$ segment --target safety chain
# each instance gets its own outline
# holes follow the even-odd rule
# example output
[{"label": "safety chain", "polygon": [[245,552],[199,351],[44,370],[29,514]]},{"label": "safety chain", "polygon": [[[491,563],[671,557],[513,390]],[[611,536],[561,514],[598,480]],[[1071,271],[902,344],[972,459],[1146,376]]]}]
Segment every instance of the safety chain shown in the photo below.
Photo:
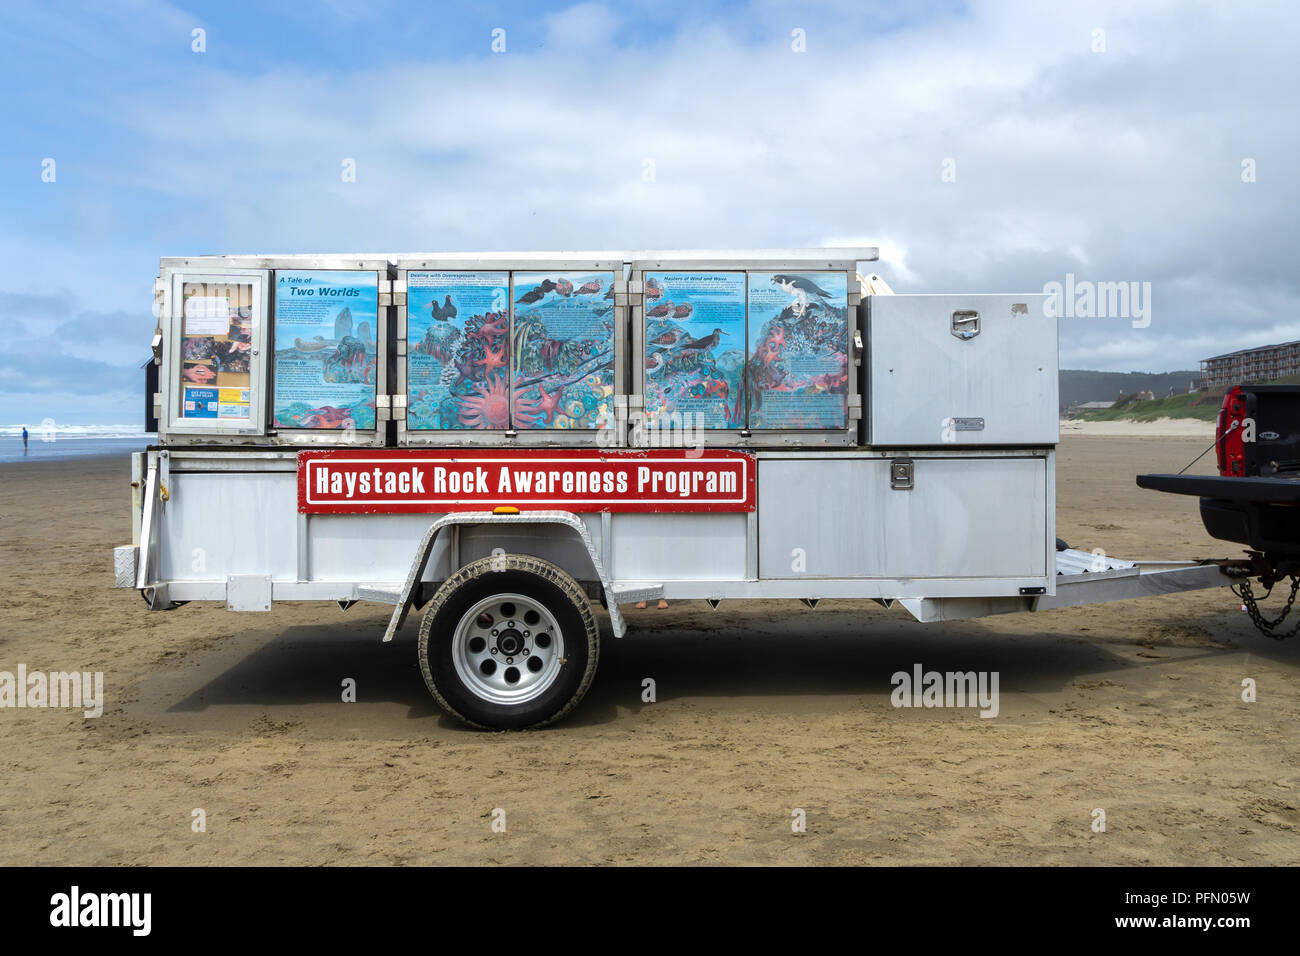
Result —
[{"label": "safety chain", "polygon": [[[1242,577],[1239,587],[1232,587],[1233,592],[1239,596],[1253,623],[1260,632],[1276,640],[1281,640],[1295,636],[1300,630],[1300,620],[1287,632],[1279,633],[1274,630],[1286,620],[1290,613],[1300,588],[1300,578],[1292,574],[1290,593],[1285,606],[1274,620],[1267,620],[1260,611],[1257,600],[1253,594],[1250,579]],[[1262,599],[1267,599],[1271,594],[1271,585]]]}]

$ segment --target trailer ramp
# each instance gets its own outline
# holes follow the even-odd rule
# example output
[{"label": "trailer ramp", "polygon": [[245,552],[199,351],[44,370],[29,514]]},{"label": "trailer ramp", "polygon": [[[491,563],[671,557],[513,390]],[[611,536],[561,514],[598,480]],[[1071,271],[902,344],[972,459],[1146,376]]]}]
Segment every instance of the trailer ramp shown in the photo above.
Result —
[{"label": "trailer ramp", "polygon": [[1224,572],[1224,561],[1129,561],[1108,556],[1103,553],[1066,549],[1056,553],[1056,595],[1016,597],[900,599],[900,603],[919,621],[926,623],[966,619],[1004,613],[1040,611],[1227,586],[1234,582]]}]

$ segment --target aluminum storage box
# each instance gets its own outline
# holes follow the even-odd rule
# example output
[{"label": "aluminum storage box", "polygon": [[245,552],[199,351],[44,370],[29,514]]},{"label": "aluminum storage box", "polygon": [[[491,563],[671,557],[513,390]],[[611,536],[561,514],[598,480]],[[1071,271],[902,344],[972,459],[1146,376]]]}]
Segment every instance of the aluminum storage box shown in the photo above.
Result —
[{"label": "aluminum storage box", "polygon": [[867,327],[866,393],[869,397],[866,443],[876,447],[977,446],[1043,446],[1056,444],[1059,438],[1057,347],[1057,320],[1046,313],[1046,294],[993,295],[879,295],[866,297]]}]

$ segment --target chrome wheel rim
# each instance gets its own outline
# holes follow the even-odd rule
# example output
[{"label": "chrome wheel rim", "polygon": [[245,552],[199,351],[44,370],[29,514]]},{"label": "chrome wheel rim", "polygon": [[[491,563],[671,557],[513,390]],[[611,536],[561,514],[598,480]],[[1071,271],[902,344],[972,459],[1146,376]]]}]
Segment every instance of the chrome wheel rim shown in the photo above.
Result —
[{"label": "chrome wheel rim", "polygon": [[534,700],[546,691],[558,677],[564,653],[563,639],[557,620],[546,607],[534,599],[515,593],[502,593],[481,600],[468,609],[457,624],[452,643],[452,658],[458,676],[466,687],[479,698],[492,703],[516,705]]}]

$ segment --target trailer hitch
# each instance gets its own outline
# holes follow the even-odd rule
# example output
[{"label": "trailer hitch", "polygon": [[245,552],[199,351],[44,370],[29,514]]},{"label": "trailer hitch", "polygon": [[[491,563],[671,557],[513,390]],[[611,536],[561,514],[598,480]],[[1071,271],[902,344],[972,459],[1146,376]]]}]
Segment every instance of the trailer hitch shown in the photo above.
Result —
[{"label": "trailer hitch", "polygon": [[[1247,551],[1248,559],[1220,562],[1224,572],[1227,576],[1239,579],[1239,585],[1229,587],[1241,600],[1243,609],[1248,613],[1255,627],[1262,633],[1275,640],[1284,640],[1300,633],[1300,619],[1287,631],[1281,632],[1277,630],[1289,617],[1300,590],[1300,562],[1290,559],[1275,562],[1260,552]],[[1260,601],[1268,599],[1275,585],[1285,578],[1289,578],[1291,583],[1287,600],[1280,613],[1272,619],[1265,617],[1258,605]],[[1258,577],[1262,586],[1266,589],[1264,594],[1258,597],[1254,594],[1251,581],[1252,577]]]}]

